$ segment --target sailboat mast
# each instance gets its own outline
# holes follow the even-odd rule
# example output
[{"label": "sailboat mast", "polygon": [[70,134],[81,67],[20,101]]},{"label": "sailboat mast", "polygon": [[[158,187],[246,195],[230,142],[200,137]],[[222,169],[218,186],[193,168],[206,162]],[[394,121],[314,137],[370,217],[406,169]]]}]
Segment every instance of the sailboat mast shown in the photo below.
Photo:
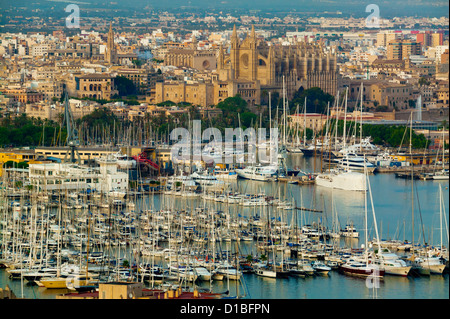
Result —
[{"label": "sailboat mast", "polygon": [[360,142],[360,152],[362,152],[362,120],[363,104],[363,83],[361,83],[361,99],[360,104],[361,102],[360,119],[360,139],[359,144]]},{"label": "sailboat mast", "polygon": [[347,108],[347,103],[348,89],[346,90],[345,101],[344,118],[343,138],[343,149],[347,148],[346,147],[346,124],[347,114],[346,116]]},{"label": "sailboat mast", "polygon": [[306,147],[306,107],[307,99],[305,95],[304,110],[304,131],[303,129],[304,137],[304,147]]},{"label": "sailboat mast", "polygon": [[439,183],[440,206],[439,204],[440,208],[440,250],[442,254],[443,249],[442,245],[443,241],[442,226],[442,189],[440,184]]},{"label": "sailboat mast", "polygon": [[410,135],[409,148],[410,158],[411,164],[410,162],[411,168],[411,197],[412,223],[412,253],[414,257],[414,172],[413,168],[412,149],[412,114],[411,112],[410,123]]},{"label": "sailboat mast", "polygon": [[[367,232],[368,232],[367,213],[367,196],[368,190],[367,185],[365,185],[364,197],[365,209],[364,221],[365,225],[365,252],[366,266],[368,263],[368,251],[367,246],[368,240],[368,236]],[[365,180],[365,184],[368,184],[367,183],[367,171],[366,166],[364,166]]]},{"label": "sailboat mast", "polygon": [[286,98],[285,83],[285,79],[283,75],[283,145],[286,145]]}]

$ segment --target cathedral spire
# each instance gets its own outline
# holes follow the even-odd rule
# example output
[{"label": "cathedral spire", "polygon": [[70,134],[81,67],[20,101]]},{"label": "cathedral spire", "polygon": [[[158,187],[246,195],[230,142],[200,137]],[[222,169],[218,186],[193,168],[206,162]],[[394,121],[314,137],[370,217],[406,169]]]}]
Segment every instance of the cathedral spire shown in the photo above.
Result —
[{"label": "cathedral spire", "polygon": [[254,25],[252,25],[251,34],[252,35],[250,35],[252,39],[256,39],[256,35]]},{"label": "cathedral spire", "polygon": [[231,48],[233,49],[237,49],[239,45],[239,40],[236,29],[236,25],[233,26],[233,31],[231,37]]},{"label": "cathedral spire", "polygon": [[233,28],[233,33],[231,35],[231,42],[237,44],[239,40],[238,39],[236,28],[236,25],[234,25]]},{"label": "cathedral spire", "polygon": [[192,49],[196,50],[198,45],[198,42],[196,36],[193,34],[191,38],[192,40]]},{"label": "cathedral spire", "polygon": [[237,36],[236,25],[233,26],[233,31],[231,37],[232,41],[234,39],[237,39]]}]

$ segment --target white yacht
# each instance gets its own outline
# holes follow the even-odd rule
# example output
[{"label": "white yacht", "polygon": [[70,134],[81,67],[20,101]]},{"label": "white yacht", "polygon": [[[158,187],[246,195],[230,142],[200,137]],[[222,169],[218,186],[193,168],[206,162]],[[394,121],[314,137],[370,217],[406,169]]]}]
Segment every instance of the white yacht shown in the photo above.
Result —
[{"label": "white yacht", "polygon": [[197,274],[191,266],[182,264],[171,263],[168,267],[169,271],[171,271],[173,275],[174,274],[181,279],[184,279],[190,282],[192,282],[196,280],[198,276]]},{"label": "white yacht", "polygon": [[332,170],[327,173],[318,174],[315,179],[315,185],[331,188],[353,191],[366,191],[367,187],[364,174],[359,172],[348,171],[340,170]]},{"label": "white yacht", "polygon": [[192,191],[197,189],[199,185],[195,182],[191,176],[181,175],[175,175],[177,176],[172,176],[168,178],[167,185],[171,190],[174,190],[180,187],[184,189],[185,190],[190,190]]},{"label": "white yacht", "polygon": [[254,265],[254,270],[255,274],[259,276],[271,278],[275,278],[277,277],[277,273],[276,272],[273,268],[268,266],[267,263],[260,263]]},{"label": "white yacht", "polygon": [[229,184],[223,181],[224,180],[220,180],[215,176],[210,174],[209,175],[207,171],[198,171],[193,173],[189,176],[193,179],[193,181],[199,185],[204,189],[220,191],[222,191],[227,188]]},{"label": "white yacht", "polygon": [[126,193],[127,192],[116,189],[114,189],[109,192],[108,191],[108,196],[112,198],[119,199],[123,199],[126,195]]},{"label": "white yacht", "polygon": [[203,281],[208,281],[210,280],[212,275],[211,274],[205,267],[202,267],[198,266],[193,268],[194,271],[197,276],[197,279]]},{"label": "white yacht", "polygon": [[215,168],[213,173],[215,177],[219,180],[222,180],[227,182],[231,182],[236,181],[238,176],[236,172],[233,170],[223,170],[219,168]]},{"label": "white yacht", "polygon": [[417,257],[415,261],[415,266],[417,266],[422,269],[424,275],[429,274],[442,274],[445,268],[445,264],[443,263],[439,257]]},{"label": "white yacht", "polygon": [[216,273],[220,275],[222,275],[226,278],[230,279],[231,280],[239,280],[241,276],[242,273],[236,269],[237,268],[227,263],[224,263],[224,264],[218,267],[215,272]]},{"label": "white yacht", "polygon": [[405,261],[399,258],[399,256],[393,253],[382,253],[378,255],[379,258],[374,262],[379,265],[385,269],[385,273],[391,275],[403,276],[407,276],[411,270],[411,266],[407,265]]},{"label": "white yacht", "polygon": [[339,152],[343,154],[354,153],[375,154],[379,152],[380,148],[370,143],[370,137],[368,137],[361,140],[361,143],[351,145],[339,151]]},{"label": "white yacht", "polygon": [[236,173],[237,173],[239,177],[246,179],[261,181],[269,181],[276,180],[276,175],[278,171],[278,170],[277,166],[269,165],[265,166],[259,165],[255,166],[247,166],[246,168],[242,169],[236,169]]},{"label": "white yacht", "polygon": [[118,167],[122,169],[128,169],[135,168],[137,164],[137,162],[134,158],[123,154],[119,152],[113,155],[115,159],[117,162]]},{"label": "white yacht", "polygon": [[357,238],[359,237],[359,233],[353,225],[346,225],[346,227],[339,232],[340,236],[344,237]]},{"label": "white yacht", "polygon": [[447,169],[442,169],[442,170],[435,172],[432,176],[433,179],[436,180],[449,180],[449,170]]},{"label": "white yacht", "polygon": [[335,160],[340,168],[345,169],[364,172],[366,168],[368,173],[372,173],[375,171],[376,167],[373,163],[370,162],[365,158],[354,153],[347,153],[341,158]]},{"label": "white yacht", "polygon": [[316,260],[317,261],[313,261],[311,265],[313,269],[314,269],[316,274],[321,275],[327,275],[331,269],[332,268],[326,265],[322,261]]}]

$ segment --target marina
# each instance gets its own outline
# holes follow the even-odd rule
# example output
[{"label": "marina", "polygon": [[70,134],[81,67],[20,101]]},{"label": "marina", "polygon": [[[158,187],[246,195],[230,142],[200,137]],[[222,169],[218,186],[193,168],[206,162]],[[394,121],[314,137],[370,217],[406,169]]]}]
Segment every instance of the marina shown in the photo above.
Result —
[{"label": "marina", "polygon": [[[272,298],[295,299],[312,298],[329,299],[352,298],[423,298],[448,299],[448,180],[414,180],[398,178],[393,174],[366,174],[369,181],[367,191],[352,191],[319,186],[312,183],[301,184],[241,179],[230,181],[226,192],[216,187],[210,191],[165,189],[155,192],[128,191],[124,196],[110,193],[103,194],[69,191],[55,195],[33,194],[12,197],[10,192],[2,190],[0,287],[11,287],[17,297],[51,299],[77,291],[97,291],[99,284],[109,282],[141,282],[145,289],[167,291],[176,286],[186,293],[202,292],[215,294],[213,298]],[[287,158],[287,165],[311,172],[320,164],[321,158],[292,153]],[[376,292],[366,286],[365,277],[380,278],[380,286]],[[384,253],[379,255],[377,247]]]}]

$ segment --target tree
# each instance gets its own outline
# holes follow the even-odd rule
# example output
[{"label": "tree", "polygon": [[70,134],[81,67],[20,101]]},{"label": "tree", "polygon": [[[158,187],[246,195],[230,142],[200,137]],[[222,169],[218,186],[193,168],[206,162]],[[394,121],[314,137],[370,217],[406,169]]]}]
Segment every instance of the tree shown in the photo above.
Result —
[{"label": "tree", "polygon": [[432,83],[425,78],[427,77],[420,77],[419,81],[418,82],[420,86],[424,86],[422,85],[428,86]]},{"label": "tree", "polygon": [[158,106],[174,106],[178,105],[174,102],[170,100],[166,100],[166,101],[161,102],[156,105]]},{"label": "tree", "polygon": [[376,111],[379,112],[387,112],[388,110],[388,106],[384,105],[380,105],[376,107]]},{"label": "tree", "polygon": [[223,117],[222,118],[225,124],[229,127],[238,127],[240,123],[239,122],[239,113],[241,117],[241,125],[245,128],[249,127],[252,119],[254,120],[258,117],[248,109],[247,102],[241,98],[241,97],[238,93],[236,96],[227,98],[223,101],[218,103],[217,108],[221,109],[223,113]]},{"label": "tree", "polygon": [[105,107],[103,107],[95,110],[91,113],[87,115],[86,115],[81,119],[77,120],[78,123],[84,122],[85,123],[87,127],[104,126],[108,125],[111,126],[115,123],[118,123],[118,119],[116,115],[109,109]]},{"label": "tree", "polygon": [[125,96],[138,94],[137,89],[133,82],[127,78],[122,76],[117,76],[114,80],[115,85],[118,91],[120,96]]},{"label": "tree", "polygon": [[306,96],[307,101],[307,105],[306,109],[307,113],[319,113],[323,114],[326,113],[328,102],[331,105],[334,100],[333,96],[325,92],[318,87],[313,87],[309,89],[303,90],[303,87],[299,87],[301,88],[294,94],[293,98],[289,104],[291,113],[294,112],[298,105],[301,107],[303,107]]},{"label": "tree", "polygon": [[[43,127],[44,121],[39,118],[30,118],[23,114],[12,120],[8,117],[3,118],[0,122],[0,145],[23,146],[51,145],[55,130],[59,128],[59,124],[52,121],[45,121],[45,127]],[[61,131],[61,137],[66,136],[66,130],[64,127]],[[44,135],[45,141],[41,140]]]},{"label": "tree", "polygon": [[140,59],[135,59],[131,61],[133,62],[132,63],[138,67],[142,66],[144,63],[145,62]]}]

